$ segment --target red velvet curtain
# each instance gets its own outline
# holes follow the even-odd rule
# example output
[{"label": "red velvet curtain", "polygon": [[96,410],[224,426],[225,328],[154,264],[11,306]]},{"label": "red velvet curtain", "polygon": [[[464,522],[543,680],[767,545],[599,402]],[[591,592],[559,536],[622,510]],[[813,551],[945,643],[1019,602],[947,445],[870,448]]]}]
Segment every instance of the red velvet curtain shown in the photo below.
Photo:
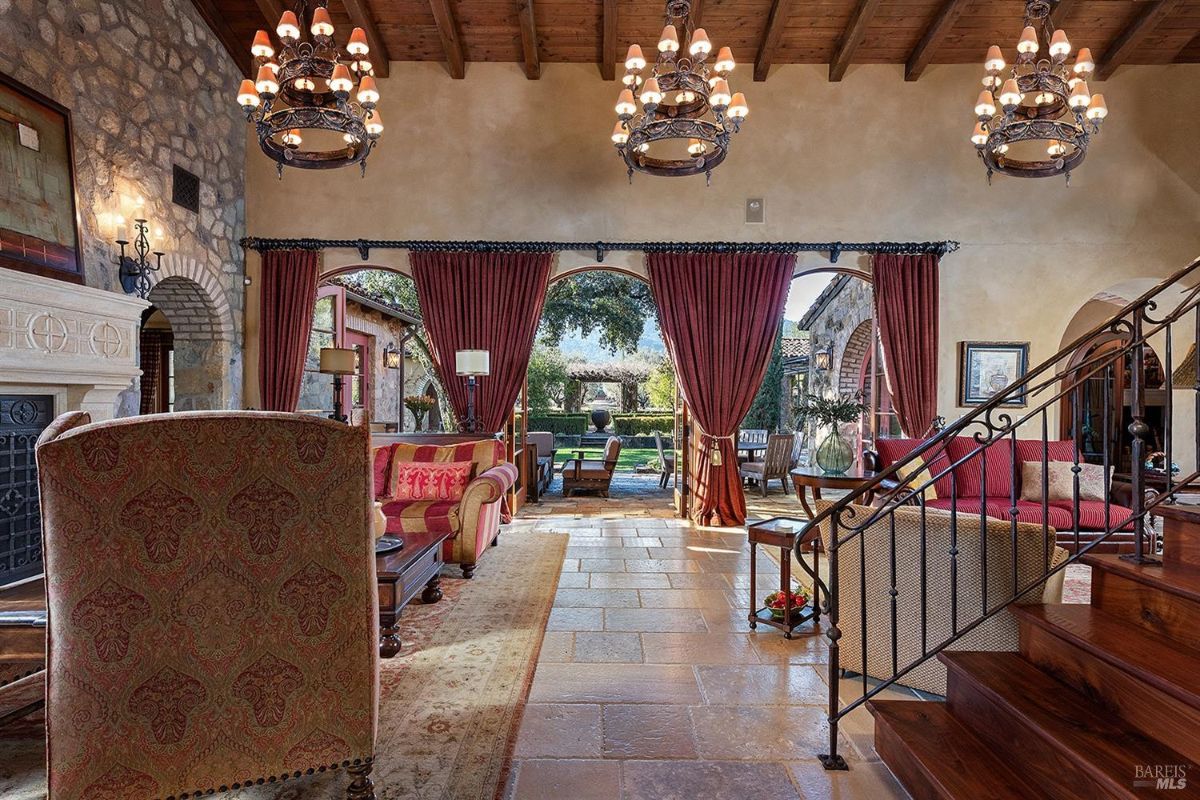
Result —
[{"label": "red velvet curtain", "polygon": [[305,360],[308,348],[319,273],[318,252],[309,250],[270,250],[263,253],[260,286],[261,303],[259,376],[262,410],[294,412],[298,403]]},{"label": "red velvet curtain", "polygon": [[459,420],[467,419],[468,396],[466,379],[455,375],[455,353],[462,349],[482,349],[490,352],[490,375],[477,378],[476,415],[482,430],[490,434],[500,430],[513,408],[524,381],[546,293],[553,259],[552,253],[519,253],[415,252],[411,254],[413,276],[436,368]]},{"label": "red velvet curtain", "polygon": [[659,313],[660,324],[682,391],[702,432],[695,473],[695,502],[691,515],[700,524],[725,526],[740,525],[746,521],[746,505],[739,474],[734,437],[761,384],[779,328],[795,262],[793,254],[753,253],[648,253],[646,259],[651,286]]},{"label": "red velvet curtain", "polygon": [[892,398],[903,432],[910,437],[920,437],[928,433],[937,413],[939,322],[939,258],[931,254],[910,255],[876,254],[873,258],[875,309]]}]

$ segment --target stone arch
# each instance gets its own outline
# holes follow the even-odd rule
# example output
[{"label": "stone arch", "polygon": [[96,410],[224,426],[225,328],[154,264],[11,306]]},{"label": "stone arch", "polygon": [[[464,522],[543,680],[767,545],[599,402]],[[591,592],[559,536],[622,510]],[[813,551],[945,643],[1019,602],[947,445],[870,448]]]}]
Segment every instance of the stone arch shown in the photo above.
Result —
[{"label": "stone arch", "polygon": [[233,402],[234,391],[231,362],[234,351],[234,330],[232,313],[228,299],[210,272],[193,259],[172,254],[163,259],[163,266],[147,298],[170,322],[173,334],[175,411],[230,408]]}]

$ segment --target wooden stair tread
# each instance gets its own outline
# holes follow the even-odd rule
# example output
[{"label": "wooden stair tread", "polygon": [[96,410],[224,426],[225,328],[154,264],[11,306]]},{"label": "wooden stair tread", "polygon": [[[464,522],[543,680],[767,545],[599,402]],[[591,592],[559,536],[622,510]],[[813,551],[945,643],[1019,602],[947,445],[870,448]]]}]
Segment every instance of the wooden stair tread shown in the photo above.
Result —
[{"label": "wooden stair tread", "polygon": [[1165,504],[1165,503],[1154,508],[1150,513],[1156,516],[1187,522],[1194,524],[1200,525],[1200,506],[1189,504]]},{"label": "wooden stair tread", "polygon": [[1152,565],[1132,563],[1116,556],[1087,554],[1080,558],[1081,562],[1096,569],[1101,569],[1136,582],[1200,603],[1200,569],[1187,565],[1165,563]]},{"label": "wooden stair tread", "polygon": [[[935,785],[945,798],[969,798],[973,800],[1024,800],[1038,795],[967,728],[951,715],[945,703],[910,700],[872,700],[866,705],[874,716],[877,728],[886,727],[902,742],[909,758],[904,766],[912,766],[919,770],[926,782]],[[895,773],[903,772],[901,765],[888,764]]]},{"label": "wooden stair tread", "polygon": [[1200,653],[1172,640],[1125,622],[1088,605],[1076,604],[1049,604],[1010,607],[1017,618],[1039,626],[1096,657],[1133,675],[1194,708],[1200,708],[1200,674],[1195,667],[1200,661]]},{"label": "wooden stair tread", "polygon": [[[943,651],[938,656],[951,672],[951,680],[965,681],[1014,715],[1030,733],[1040,738],[1045,746],[1054,748],[1095,778],[1099,778],[1119,796],[1128,795],[1136,766],[1150,764],[1191,764],[1190,760],[1165,745],[1148,738],[1077,691],[1044,672],[1015,652]],[[1027,746],[1031,748],[1040,746],[1032,737]]]}]

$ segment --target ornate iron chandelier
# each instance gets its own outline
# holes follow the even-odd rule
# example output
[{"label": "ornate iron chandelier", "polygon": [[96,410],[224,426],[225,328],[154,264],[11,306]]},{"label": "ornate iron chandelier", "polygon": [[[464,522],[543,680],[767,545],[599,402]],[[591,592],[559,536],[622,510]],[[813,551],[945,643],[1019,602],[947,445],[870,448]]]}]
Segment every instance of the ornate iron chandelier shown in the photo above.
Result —
[{"label": "ornate iron chandelier", "polygon": [[[727,157],[730,137],[750,111],[742,92],[731,94],[727,78],[736,66],[729,47],[722,47],[711,65],[707,62],[713,48],[703,28],[691,29],[689,0],[667,0],[665,26],[657,46],[658,53],[649,78],[642,79],[647,63],[638,44],[630,45],[625,61],[624,89],[620,93],[615,109],[619,117],[611,138],[627,166],[631,181],[635,170],[659,176],[686,176],[704,173],[710,182],[712,170]],[[686,54],[680,53],[680,30],[689,42]],[[635,90],[643,110],[638,114]]]},{"label": "ornate iron chandelier", "polygon": [[[1065,64],[1072,48],[1065,32],[1052,26],[1050,0],[1027,0],[1022,34],[1017,45],[1017,56],[1007,80],[1000,76],[1006,65],[1000,47],[993,45],[986,53],[984,87],[974,107],[978,120],[971,138],[987,170],[989,183],[994,172],[1020,177],[1051,177],[1064,174],[1069,186],[1070,172],[1084,160],[1091,139],[1108,113],[1103,94],[1091,94],[1087,82],[1096,69],[1089,48],[1080,48],[1072,69]],[[1046,52],[1040,56],[1039,30],[1049,44]]]},{"label": "ornate iron chandelier", "polygon": [[[281,45],[277,51],[266,31],[258,30],[251,49],[257,74],[256,81],[242,80],[237,100],[256,129],[262,150],[275,161],[281,178],[284,166],[312,169],[327,169],[359,164],[365,175],[365,161],[384,129],[377,107],[379,97],[364,30],[354,27],[348,42],[345,59],[334,40],[334,30],[325,0],[310,0],[298,0],[293,11],[284,11],[276,29]],[[301,21],[308,15],[311,41],[301,41]],[[305,138],[309,138],[315,147],[305,147]]]}]

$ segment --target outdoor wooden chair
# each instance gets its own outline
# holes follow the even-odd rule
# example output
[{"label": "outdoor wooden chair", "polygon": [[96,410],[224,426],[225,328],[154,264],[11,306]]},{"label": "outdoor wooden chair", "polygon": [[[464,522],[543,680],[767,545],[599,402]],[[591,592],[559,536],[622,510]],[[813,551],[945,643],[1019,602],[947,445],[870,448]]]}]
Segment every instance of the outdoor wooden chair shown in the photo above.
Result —
[{"label": "outdoor wooden chair", "polygon": [[767,440],[767,448],[763,461],[746,462],[739,467],[739,474],[744,479],[751,479],[757,482],[763,497],[767,497],[767,485],[770,480],[779,479],[786,495],[788,491],[787,484],[792,461],[792,452],[793,436],[786,434],[771,434]]},{"label": "outdoor wooden chair", "polygon": [[659,486],[665,489],[667,487],[669,480],[673,478],[675,474],[675,455],[673,447],[673,443],[664,444],[661,432],[655,431],[654,435],[660,469],[660,475]]},{"label": "outdoor wooden chair", "polygon": [[[738,438],[738,442],[766,444],[768,442],[769,432],[767,429],[742,429],[739,434]],[[739,463],[744,463],[756,461],[757,459],[750,455],[738,455]]]},{"label": "outdoor wooden chair", "polygon": [[535,495],[529,499],[535,502],[540,502],[541,495],[548,491],[553,482],[555,469],[554,460],[557,450],[552,432],[542,431],[534,432],[527,432],[525,441],[529,458],[529,472],[532,478],[530,486]]},{"label": "outdoor wooden chair", "polygon": [[603,460],[593,460],[585,459],[583,449],[576,450],[576,457],[565,462],[560,471],[563,481],[563,496],[570,496],[575,489],[594,490],[604,497],[608,497],[610,484],[620,455],[621,441],[618,437],[609,437],[604,448]]}]

